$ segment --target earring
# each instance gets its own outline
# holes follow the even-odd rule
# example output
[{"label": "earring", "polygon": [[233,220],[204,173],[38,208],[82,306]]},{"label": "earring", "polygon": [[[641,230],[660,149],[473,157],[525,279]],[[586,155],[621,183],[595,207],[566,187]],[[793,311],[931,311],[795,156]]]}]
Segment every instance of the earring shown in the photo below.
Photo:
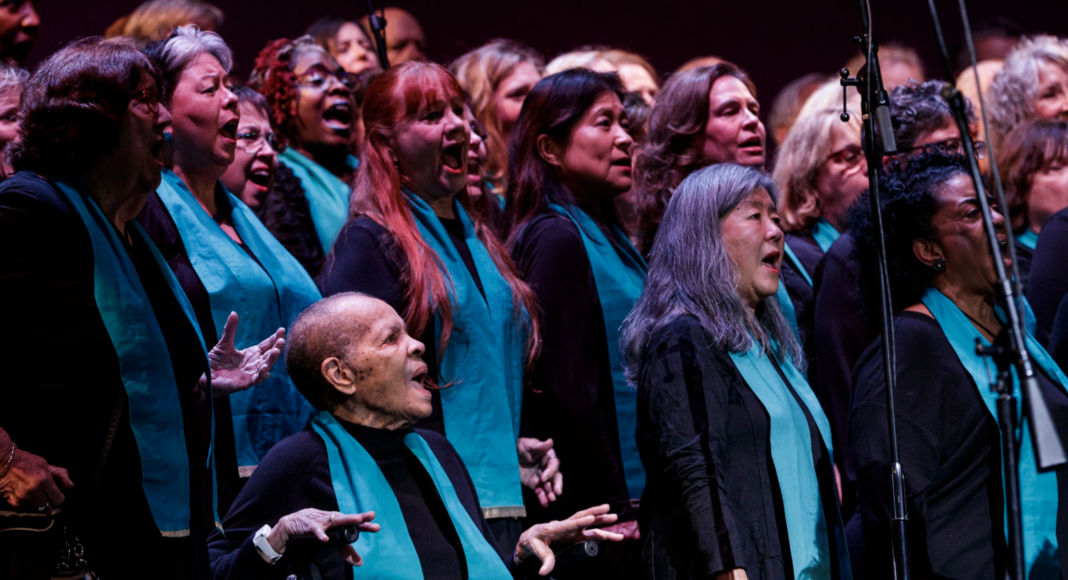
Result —
[{"label": "earring", "polygon": [[942,257],[938,257],[934,259],[931,268],[937,273],[941,273],[946,271],[947,265],[946,261]]}]

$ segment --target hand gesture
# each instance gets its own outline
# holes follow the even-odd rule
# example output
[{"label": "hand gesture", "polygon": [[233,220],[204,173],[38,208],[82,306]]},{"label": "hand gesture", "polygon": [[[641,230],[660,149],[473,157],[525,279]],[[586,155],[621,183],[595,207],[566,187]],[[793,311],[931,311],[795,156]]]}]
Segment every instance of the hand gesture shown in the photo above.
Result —
[{"label": "hand gesture", "polygon": [[543,562],[538,575],[545,576],[552,572],[555,565],[555,555],[549,544],[555,541],[562,541],[570,544],[588,540],[622,541],[623,535],[602,529],[585,529],[591,526],[614,523],[618,515],[608,513],[610,507],[605,504],[577,512],[566,520],[534,525],[522,534],[516,547],[515,556],[517,561],[525,559],[531,555],[535,555]]},{"label": "hand gesture", "polygon": [[634,519],[629,521],[621,522],[611,526],[605,527],[604,530],[614,532],[622,535],[623,539],[632,540],[636,540],[640,539],[640,533],[638,523]]},{"label": "hand gesture", "polygon": [[559,471],[560,462],[553,450],[553,443],[552,439],[541,441],[534,438],[519,438],[517,442],[517,450],[519,459],[521,480],[524,485],[534,491],[542,507],[548,507],[550,503],[556,500],[558,495],[562,494],[562,475]]},{"label": "hand gesture", "polygon": [[[8,504],[19,510],[52,513],[54,507],[64,504],[65,497],[59,488],[69,489],[74,486],[67,471],[63,468],[50,465],[44,458],[16,448],[10,467],[4,477],[0,479],[0,494]],[[11,447],[4,447],[5,451]]]},{"label": "hand gesture", "polygon": [[[309,508],[282,517],[267,536],[267,540],[277,553],[284,554],[286,547],[290,540],[313,537],[322,542],[328,541],[327,531],[333,528],[355,524],[361,532],[378,532],[381,528],[380,524],[370,523],[375,517],[374,511],[357,514],[342,514],[338,512],[330,512]],[[345,545],[338,548],[345,561],[353,566],[362,566],[363,560],[351,545]]]},{"label": "hand gesture", "polygon": [[[214,397],[225,396],[251,387],[264,381],[269,375],[271,369],[280,356],[285,343],[285,329],[281,328],[257,345],[241,350],[237,350],[234,343],[238,322],[238,315],[232,311],[224,326],[221,341],[208,352],[211,376],[211,385]],[[207,387],[206,377],[202,375],[197,389],[202,393]]]}]

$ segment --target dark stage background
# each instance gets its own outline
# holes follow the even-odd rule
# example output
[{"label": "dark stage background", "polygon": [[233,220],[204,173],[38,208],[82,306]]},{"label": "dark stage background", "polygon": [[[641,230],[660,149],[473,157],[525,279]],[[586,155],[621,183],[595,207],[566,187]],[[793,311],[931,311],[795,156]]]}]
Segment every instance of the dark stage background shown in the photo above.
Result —
[{"label": "dark stage background", "polygon": [[[809,72],[834,73],[855,51],[850,38],[859,33],[859,17],[854,0],[716,0],[694,1],[650,0],[646,2],[599,0],[470,0],[450,2],[438,0],[389,0],[390,5],[401,6],[419,17],[427,33],[432,59],[444,63],[494,37],[507,37],[522,41],[551,56],[589,43],[622,47],[646,55],[662,75],[695,56],[714,54],[737,63],[751,74],[765,112],[779,89],[793,79]],[[298,36],[313,20],[326,13],[365,15],[365,0],[214,0],[227,16],[220,32],[236,52],[238,77],[245,78],[259,49],[270,39]],[[30,58],[31,66],[73,38],[101,33],[107,25],[139,4],[137,0],[41,0],[39,8],[42,24],[40,39]],[[925,0],[872,0],[873,26],[880,42],[899,41],[917,48],[924,59],[929,77],[943,73]],[[1068,5],[1062,0],[971,0],[968,5],[972,22],[1000,15],[1012,19],[1027,31],[1068,35]],[[956,0],[937,1],[951,50],[958,51],[963,36]],[[376,9],[386,5],[386,0],[375,0]]]}]

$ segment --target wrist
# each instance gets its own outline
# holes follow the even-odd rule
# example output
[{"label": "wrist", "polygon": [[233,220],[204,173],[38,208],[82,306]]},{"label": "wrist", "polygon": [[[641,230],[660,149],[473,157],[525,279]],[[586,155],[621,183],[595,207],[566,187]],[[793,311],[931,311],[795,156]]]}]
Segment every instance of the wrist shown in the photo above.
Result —
[{"label": "wrist", "polygon": [[0,446],[0,479],[6,477],[10,471],[15,459],[15,454],[17,450],[17,447],[14,442],[8,439],[8,445],[4,446]]},{"label": "wrist", "polygon": [[274,528],[268,525],[265,525],[255,532],[252,543],[259,554],[268,564],[275,565],[282,557],[284,551],[276,549],[275,545],[268,539],[274,532]]},{"label": "wrist", "polygon": [[[280,525],[275,525],[267,535],[266,539],[273,550],[280,554],[284,554],[288,539],[284,531],[284,526]],[[281,520],[278,524],[282,524]]]}]

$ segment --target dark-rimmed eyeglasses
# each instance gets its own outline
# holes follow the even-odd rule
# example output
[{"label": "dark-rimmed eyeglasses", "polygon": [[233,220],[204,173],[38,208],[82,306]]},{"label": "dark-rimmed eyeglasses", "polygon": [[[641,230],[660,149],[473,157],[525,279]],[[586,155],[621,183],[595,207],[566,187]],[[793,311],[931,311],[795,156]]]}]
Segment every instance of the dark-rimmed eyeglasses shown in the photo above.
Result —
[{"label": "dark-rimmed eyeglasses", "polygon": [[[963,145],[963,139],[956,137],[938,142],[926,144],[902,150],[901,153],[912,153],[914,152],[926,154],[936,153],[947,154],[962,154],[964,150]],[[985,159],[987,150],[985,141],[974,141],[975,152],[978,159]]]},{"label": "dark-rimmed eyeglasses", "polygon": [[253,128],[243,132],[239,132],[236,136],[237,143],[246,153],[253,154],[261,150],[265,142],[271,149],[280,154],[286,150],[286,142],[281,139],[273,132],[262,132],[258,129]]},{"label": "dark-rimmed eyeglasses", "polygon": [[310,88],[317,90],[324,90],[328,85],[331,78],[336,79],[349,90],[353,90],[360,85],[361,81],[360,75],[352,74],[340,69],[333,71],[321,66],[313,66],[307,71],[296,77],[297,85]]}]

